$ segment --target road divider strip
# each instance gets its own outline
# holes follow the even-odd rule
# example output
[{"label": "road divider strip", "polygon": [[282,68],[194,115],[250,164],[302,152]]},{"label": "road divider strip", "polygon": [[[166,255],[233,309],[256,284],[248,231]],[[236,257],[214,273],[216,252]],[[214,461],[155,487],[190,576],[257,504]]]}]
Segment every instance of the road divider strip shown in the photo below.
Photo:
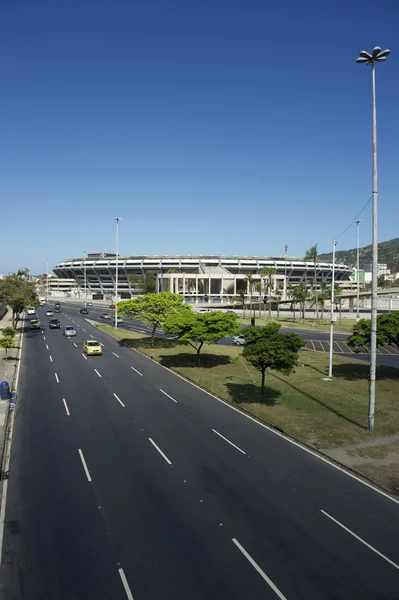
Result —
[{"label": "road divider strip", "polygon": [[92,482],[92,479],[86,463],[83,453],[81,449],[78,449],[79,454],[85,473],[87,478],[90,483]]},{"label": "road divider strip", "polygon": [[172,465],[172,463],[168,458],[163,452],[151,438],[148,438],[150,442],[156,449],[159,453],[169,465]]},{"label": "road divider strip", "polygon": [[212,429],[213,432],[225,441],[236,449],[243,454],[246,455],[246,452],[244,451],[229,440],[217,431],[214,429]]},{"label": "road divider strip", "polygon": [[277,596],[281,600],[287,600],[286,598],[272,581],[264,572],[261,568],[256,562],[243,547],[238,541],[237,539],[233,538],[231,539],[236,546],[255,569],[267,583]]},{"label": "road divider strip", "polygon": [[176,401],[174,398],[164,391],[165,390],[160,389],[161,394],[162,393],[174,402],[177,403],[177,399]]},{"label": "road divider strip", "polygon": [[325,511],[321,509],[321,513],[323,514],[355,538],[386,561],[399,571],[399,565],[395,563],[390,559],[360,537],[340,522]]}]

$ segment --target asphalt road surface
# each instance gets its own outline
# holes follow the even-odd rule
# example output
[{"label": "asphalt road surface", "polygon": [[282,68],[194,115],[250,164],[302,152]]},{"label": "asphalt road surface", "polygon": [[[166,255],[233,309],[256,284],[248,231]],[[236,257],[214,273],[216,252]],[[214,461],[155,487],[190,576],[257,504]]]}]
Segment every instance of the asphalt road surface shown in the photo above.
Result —
[{"label": "asphalt road surface", "polygon": [[[17,404],[4,531],[0,594],[1,600],[124,600],[171,600],[358,599],[398,599],[399,569],[399,507],[398,503],[250,419],[93,327],[73,309],[63,309],[61,322],[77,326],[77,338],[66,339],[59,330],[49,330],[43,309],[38,309],[44,331],[26,331]],[[83,341],[95,338],[105,344],[103,356],[85,358],[82,353]]]}]

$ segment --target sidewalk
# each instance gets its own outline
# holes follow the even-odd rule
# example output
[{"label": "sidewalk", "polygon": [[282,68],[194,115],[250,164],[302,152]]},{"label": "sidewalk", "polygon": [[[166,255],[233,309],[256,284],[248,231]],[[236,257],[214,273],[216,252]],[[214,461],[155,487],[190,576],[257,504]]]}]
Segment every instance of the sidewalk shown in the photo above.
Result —
[{"label": "sidewalk", "polygon": [[[16,374],[18,362],[18,354],[21,341],[21,334],[18,330],[15,340],[15,345],[13,349],[7,351],[7,360],[6,357],[6,351],[0,347],[0,382],[6,381],[10,384],[10,389],[12,391]],[[4,440],[7,423],[7,417],[9,410],[9,400],[0,400],[0,464],[2,464],[2,459],[4,448]],[[0,321],[0,337],[2,334],[2,329],[8,326],[12,326],[12,312],[10,308]],[[23,321],[22,321],[19,328],[23,326]]]}]

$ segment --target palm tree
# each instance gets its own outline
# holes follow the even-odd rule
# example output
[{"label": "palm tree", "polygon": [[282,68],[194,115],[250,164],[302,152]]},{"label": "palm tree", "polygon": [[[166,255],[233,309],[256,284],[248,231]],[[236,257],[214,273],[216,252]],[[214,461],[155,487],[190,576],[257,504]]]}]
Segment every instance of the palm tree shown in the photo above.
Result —
[{"label": "palm tree", "polygon": [[[302,319],[305,320],[305,305],[307,300],[309,296],[308,291],[304,283],[299,283],[292,291],[292,300],[291,307],[298,303],[299,303],[300,307],[300,311],[302,315]],[[294,318],[295,321],[295,315]]]},{"label": "palm tree", "polygon": [[317,248],[318,244],[316,242],[316,244],[312,246],[309,250],[306,251],[305,258],[304,260],[312,260],[314,264],[314,287],[315,297],[316,315],[316,319],[318,319],[318,304],[317,281],[317,277],[316,270],[318,259]]},{"label": "palm tree", "polygon": [[276,272],[276,269],[273,267],[264,267],[261,271],[261,276],[266,278],[268,282],[268,289],[269,311],[269,319],[271,319],[271,314],[272,294],[272,290],[273,276]]},{"label": "palm tree", "polygon": [[253,275],[252,274],[248,274],[244,279],[244,281],[248,283],[249,288],[250,302],[250,318],[252,314],[252,296],[254,281]]},{"label": "palm tree", "polygon": [[261,302],[260,297],[262,293],[262,282],[261,280],[254,282],[254,288],[257,294],[259,294],[259,319],[261,316]]}]

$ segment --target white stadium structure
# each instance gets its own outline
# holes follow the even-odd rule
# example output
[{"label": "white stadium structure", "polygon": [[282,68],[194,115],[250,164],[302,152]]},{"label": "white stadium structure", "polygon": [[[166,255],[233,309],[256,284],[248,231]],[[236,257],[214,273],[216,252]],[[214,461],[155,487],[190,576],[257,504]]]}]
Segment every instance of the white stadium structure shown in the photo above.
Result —
[{"label": "white stadium structure", "polygon": [[[250,293],[248,275],[253,275],[253,296],[256,295],[256,282],[261,281],[261,272],[264,267],[271,267],[275,269],[273,277],[273,294],[279,290],[283,301],[287,297],[290,286],[303,282],[310,287],[314,279],[314,262],[301,260],[293,257],[226,256],[118,256],[118,296],[122,299],[130,298],[136,295],[128,275],[142,275],[149,272],[155,274],[157,291],[169,291],[182,294],[188,303],[227,303],[241,293],[249,297]],[[76,258],[62,261],[52,269],[60,285],[64,279],[76,284],[68,288],[74,295],[84,293],[86,276],[87,297],[109,299],[115,294],[116,255],[109,253],[89,253],[86,258]],[[323,282],[332,283],[332,263],[318,262],[316,266],[316,274],[318,285]],[[343,264],[335,264],[335,278],[337,282],[348,282],[353,269]],[[51,285],[55,290],[55,280]]]}]

